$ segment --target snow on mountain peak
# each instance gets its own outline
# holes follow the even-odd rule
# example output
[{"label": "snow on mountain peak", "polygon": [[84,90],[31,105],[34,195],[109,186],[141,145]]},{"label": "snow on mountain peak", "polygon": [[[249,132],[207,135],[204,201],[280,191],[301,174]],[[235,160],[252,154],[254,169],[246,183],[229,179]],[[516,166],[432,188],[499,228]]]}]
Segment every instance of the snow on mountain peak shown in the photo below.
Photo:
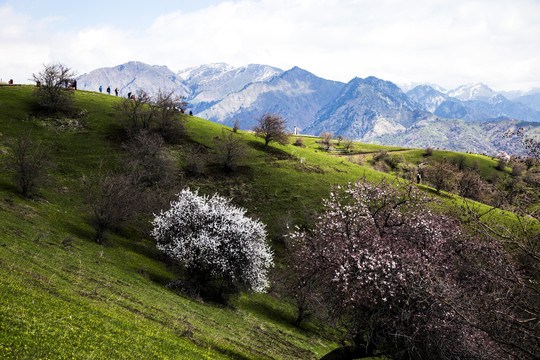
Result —
[{"label": "snow on mountain peak", "polygon": [[486,85],[482,83],[475,83],[459,86],[458,88],[448,91],[447,95],[458,99],[463,101],[478,100],[487,100],[491,98],[497,94]]}]

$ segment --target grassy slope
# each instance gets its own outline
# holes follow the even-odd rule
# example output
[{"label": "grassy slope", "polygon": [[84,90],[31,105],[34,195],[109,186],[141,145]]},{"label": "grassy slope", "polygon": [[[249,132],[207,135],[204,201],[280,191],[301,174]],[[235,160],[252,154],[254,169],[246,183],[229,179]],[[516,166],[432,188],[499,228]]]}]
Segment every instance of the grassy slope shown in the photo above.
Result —
[{"label": "grassy slope", "polygon": [[[86,127],[65,127],[66,120],[61,123],[31,117],[34,111],[30,87],[0,87],[0,148],[3,158],[7,151],[7,141],[20,133],[27,133],[48,145],[54,160],[45,186],[36,200],[25,200],[16,195],[8,173],[2,170],[0,183],[0,358],[88,358],[276,358],[287,359],[319,357],[336,346],[334,342],[319,335],[317,327],[308,324],[307,329],[300,330],[293,327],[294,309],[266,295],[243,295],[229,307],[204,304],[181,296],[163,286],[175,276],[165,265],[149,239],[139,238],[133,231],[110,235],[107,247],[91,242],[92,230],[88,223],[88,211],[82,204],[80,177],[95,172],[102,161],[113,167],[121,146],[106,138],[115,131],[115,97],[79,91],[76,98],[78,108],[87,110]],[[245,133],[251,148],[248,169],[245,173],[228,177],[207,176],[186,180],[187,185],[195,186],[208,193],[219,190],[226,195],[247,180],[246,198],[237,197],[236,202],[248,204],[251,212],[271,224],[288,210],[293,214],[299,209],[318,207],[330,184],[361,176],[364,170],[331,158],[322,157],[308,150],[277,146],[273,155],[261,150],[260,141]],[[211,146],[213,137],[221,131],[221,126],[193,117],[188,123],[191,138],[202,145]],[[369,177],[377,176],[374,171],[365,170]],[[308,164],[315,159],[321,159],[316,165]]]},{"label": "grassy slope", "polygon": [[[50,146],[54,160],[45,187],[36,201],[18,198],[7,171],[0,172],[0,358],[56,359],[149,358],[163,359],[186,358],[231,359],[274,358],[280,359],[317,358],[338,345],[333,340],[321,335],[321,328],[309,323],[303,330],[293,328],[294,309],[267,295],[243,295],[229,307],[201,303],[177,294],[163,286],[175,276],[164,264],[152,242],[129,230],[110,235],[106,247],[91,242],[93,232],[88,223],[88,211],[81,201],[80,177],[95,172],[103,160],[113,167],[121,147],[110,138],[117,127],[114,105],[119,99],[107,95],[78,91],[76,98],[78,108],[87,110],[86,127],[66,127],[61,123],[34,119],[28,115],[34,112],[30,87],[0,87],[0,155],[6,155],[6,141],[21,132],[28,133]],[[316,151],[315,139],[306,138],[306,148],[273,145],[272,151],[264,151],[260,140],[243,132],[250,149],[245,166],[237,174],[225,176],[210,165],[204,176],[184,179],[184,185],[198,188],[205,193],[217,191],[229,197],[268,224],[271,234],[276,234],[287,217],[299,223],[309,212],[320,208],[320,199],[328,193],[330,184],[341,183],[364,176],[371,180],[381,179],[380,173]],[[210,149],[213,144],[213,137],[221,132],[221,126],[201,119],[190,118],[187,124],[192,141]],[[190,144],[183,144],[171,149],[181,163],[183,150]],[[375,151],[379,148],[365,145],[362,151]]]}]

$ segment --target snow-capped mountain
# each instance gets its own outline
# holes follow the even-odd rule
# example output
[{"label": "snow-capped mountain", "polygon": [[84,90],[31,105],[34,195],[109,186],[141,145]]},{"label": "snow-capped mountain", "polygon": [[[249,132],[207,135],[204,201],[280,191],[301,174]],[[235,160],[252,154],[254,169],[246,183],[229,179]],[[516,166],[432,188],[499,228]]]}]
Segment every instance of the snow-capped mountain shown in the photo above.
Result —
[{"label": "snow-capped mountain", "polygon": [[402,90],[392,83],[373,77],[369,77],[365,79],[357,78],[350,81],[342,90],[338,96],[318,113],[315,122],[304,132],[316,134],[327,131],[355,139],[367,140],[373,137],[388,134],[396,134],[404,131],[419,121],[429,119],[435,116],[427,112],[417,109],[417,104],[404,94]]},{"label": "snow-capped mountain", "polygon": [[187,86],[193,91],[193,97],[189,100],[195,104],[202,102],[216,102],[228,95],[242,90],[246,85],[255,82],[262,82],[267,81],[283,73],[283,70],[266,65],[252,64],[235,68],[229,65],[222,63],[215,63],[189,68],[178,72],[178,77],[182,79]]},{"label": "snow-capped mountain", "polygon": [[434,113],[441,103],[442,103],[450,98],[449,96],[438,90],[429,85],[418,85],[411,90],[406,93],[409,98],[414,101],[420,105],[421,109]]},{"label": "snow-capped mountain", "polygon": [[135,93],[141,88],[151,95],[155,95],[159,90],[166,91],[174,91],[180,96],[190,97],[192,92],[173,71],[164,66],[153,65],[153,66],[140,62],[133,61],[124,64],[109,68],[101,68],[82,75],[77,78],[78,82],[78,88],[82,90],[97,91],[101,85],[104,93],[107,87],[111,87],[111,94],[113,94],[115,88],[119,88],[120,96],[125,96],[130,92]]},{"label": "snow-capped mountain", "polygon": [[256,124],[255,118],[267,112],[277,113],[287,120],[289,131],[295,126],[300,130],[311,124],[316,113],[339,93],[344,84],[339,82],[322,79],[305,70],[296,67],[271,78],[267,81],[252,82],[239,91],[228,95],[211,107],[197,114],[198,116],[229,125],[236,119],[240,120],[241,128],[247,129]]},{"label": "snow-capped mountain", "polygon": [[464,101],[479,100],[484,101],[489,99],[496,95],[498,95],[486,85],[482,83],[476,83],[474,84],[470,84],[459,86],[458,88],[448,91],[446,94],[451,97]]},{"label": "snow-capped mountain", "polygon": [[428,86],[434,89],[439,92],[444,93],[448,92],[447,91],[446,89],[434,83],[425,83],[413,82],[410,82],[406,83],[395,84],[402,89],[401,90],[405,93],[407,93],[415,88],[419,86]]}]

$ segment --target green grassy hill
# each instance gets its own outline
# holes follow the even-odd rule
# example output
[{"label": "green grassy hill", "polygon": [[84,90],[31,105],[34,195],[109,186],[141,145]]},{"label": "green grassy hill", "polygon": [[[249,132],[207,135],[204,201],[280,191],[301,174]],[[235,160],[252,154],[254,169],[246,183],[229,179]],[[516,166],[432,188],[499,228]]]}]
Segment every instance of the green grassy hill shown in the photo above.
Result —
[{"label": "green grassy hill", "polygon": [[[33,199],[21,198],[12,180],[12,174],[2,165],[0,176],[0,358],[31,359],[301,359],[318,358],[339,345],[322,323],[308,322],[301,328],[294,328],[295,308],[267,294],[243,294],[226,306],[201,301],[184,296],[166,286],[175,276],[174,270],[155,247],[154,242],[132,225],[108,233],[105,245],[94,243],[89,210],[84,201],[86,190],[81,179],[96,174],[101,165],[114,170],[124,153],[117,134],[121,131],[121,121],[115,105],[121,100],[115,97],[91,92],[76,91],[75,100],[79,114],[70,118],[47,117],[40,114],[32,97],[33,86],[0,86],[0,158],[2,162],[8,157],[10,143],[20,134],[28,135],[50,148],[50,162],[44,184]],[[187,176],[181,169],[186,160],[185,154],[195,148],[209,154],[215,145],[214,138],[222,132],[223,126],[194,117],[186,117],[187,138],[167,148],[178,166],[177,177],[179,188],[189,186],[207,194],[218,192],[249,210],[248,214],[259,218],[266,223],[279,255],[278,238],[287,223],[296,224],[305,222],[320,207],[332,184],[341,184],[363,177],[373,181],[392,176],[357,164],[342,156],[330,156],[319,148],[316,138],[305,138],[305,147],[273,145],[266,150],[261,140],[241,131],[249,149],[238,172],[225,173],[209,160],[199,176]],[[386,148],[400,152],[410,163],[421,162],[423,149]],[[383,147],[355,144],[355,156],[380,151]],[[493,166],[492,159],[481,159],[487,177]],[[450,156],[441,151],[433,156]],[[143,219],[143,228],[149,220]]]}]

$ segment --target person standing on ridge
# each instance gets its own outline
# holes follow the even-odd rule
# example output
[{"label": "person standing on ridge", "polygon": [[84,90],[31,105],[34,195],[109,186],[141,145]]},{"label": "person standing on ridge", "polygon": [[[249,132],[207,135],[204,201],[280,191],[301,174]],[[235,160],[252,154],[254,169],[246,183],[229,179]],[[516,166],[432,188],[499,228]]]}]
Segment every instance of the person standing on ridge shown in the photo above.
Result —
[{"label": "person standing on ridge", "polygon": [[99,88],[99,92],[102,93],[102,90],[103,88],[100,84]]},{"label": "person standing on ridge", "polygon": [[120,89],[116,88],[115,88],[114,92],[115,90],[115,95],[118,96],[119,92],[119,90]]},{"label": "person standing on ridge", "polygon": [[111,90],[110,86],[108,86],[106,91],[108,91],[106,92],[110,95]]}]

